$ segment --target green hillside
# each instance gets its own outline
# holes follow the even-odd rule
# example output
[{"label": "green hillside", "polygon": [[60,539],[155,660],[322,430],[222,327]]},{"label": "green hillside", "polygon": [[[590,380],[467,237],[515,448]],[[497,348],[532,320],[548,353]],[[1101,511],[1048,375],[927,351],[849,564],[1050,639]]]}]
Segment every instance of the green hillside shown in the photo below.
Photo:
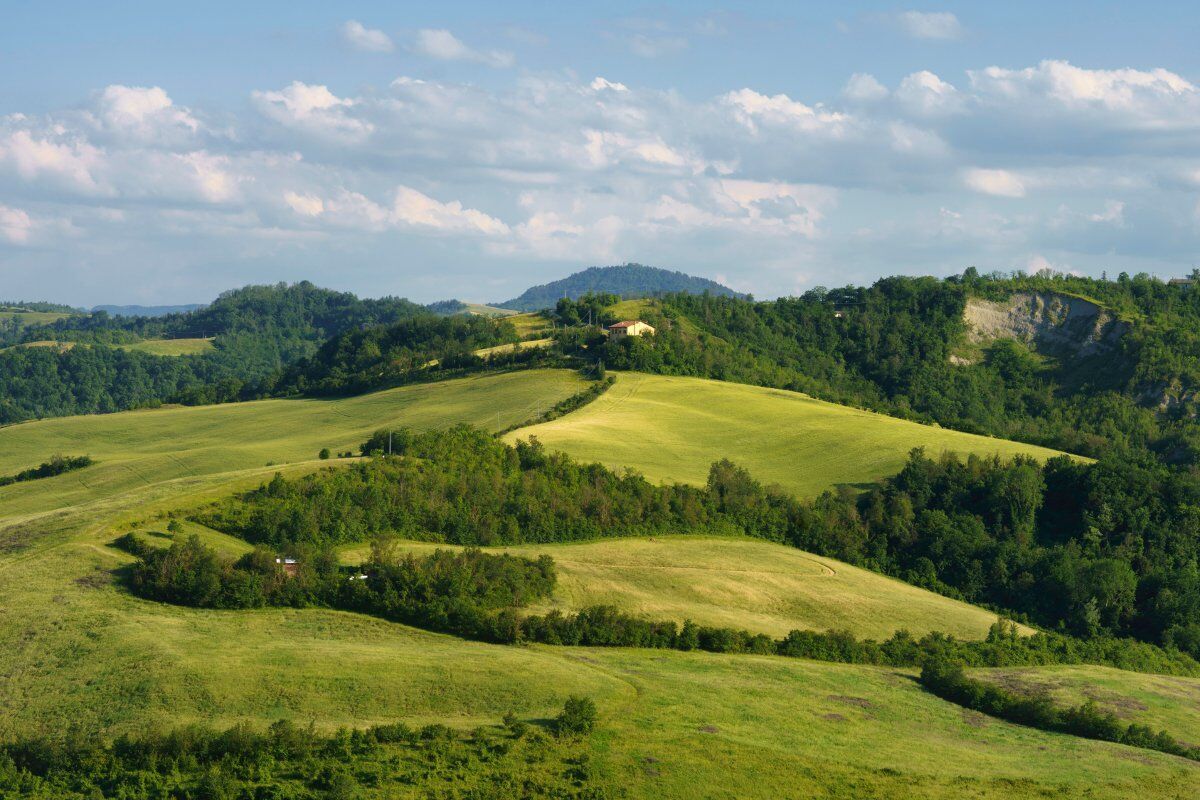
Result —
[{"label": "green hillside", "polygon": [[983,678],[1024,694],[1046,693],[1060,705],[1079,705],[1091,700],[1102,710],[1112,712],[1125,724],[1134,723],[1147,726],[1156,731],[1165,729],[1181,740],[1192,743],[1200,742],[1200,680],[1193,678],[1141,674],[1097,666],[1063,666],[1052,667],[976,670],[971,673],[974,677]]},{"label": "green hillside", "polygon": [[863,484],[898,472],[911,449],[923,446],[931,456],[945,451],[1012,456],[1023,452],[1043,459],[1058,453],[1044,448],[932,427],[820,401],[797,393],[710,380],[621,373],[614,387],[592,404],[557,420],[516,431],[506,437],[509,441],[534,436],[549,447],[565,452],[582,461],[598,461],[614,468],[631,467],[656,480],[704,483],[711,463],[726,456],[747,469],[760,481],[777,484],[800,495],[812,496],[834,486]]},{"label": "green hillside", "polygon": [[42,462],[55,453],[90,455],[99,463],[84,470],[54,478],[0,488],[0,525],[6,517],[38,513],[99,500],[171,480],[314,459],[323,446],[335,452],[354,449],[374,430],[388,426],[432,427],[466,422],[497,431],[525,420],[577,391],[585,384],[571,371],[538,370],[411,386],[339,400],[271,400],[211,406],[167,408],[45,420],[0,428],[0,474],[10,474]]},{"label": "green hillside", "polygon": [[[687,618],[703,625],[742,628],[781,637],[793,629],[827,630],[833,628],[850,630],[859,638],[885,639],[900,628],[919,636],[936,629],[963,639],[983,639],[996,614],[827,557],[812,555],[791,547],[755,539],[673,536],[555,545],[527,545],[495,549],[528,557],[551,555],[560,575],[552,602],[534,611],[556,609],[569,612],[596,605],[613,605],[630,612],[681,623]],[[370,552],[365,545],[342,549],[343,562],[358,565]],[[448,545],[408,542],[405,551],[428,552]],[[231,538],[214,532],[205,532],[205,542],[218,547]]]}]

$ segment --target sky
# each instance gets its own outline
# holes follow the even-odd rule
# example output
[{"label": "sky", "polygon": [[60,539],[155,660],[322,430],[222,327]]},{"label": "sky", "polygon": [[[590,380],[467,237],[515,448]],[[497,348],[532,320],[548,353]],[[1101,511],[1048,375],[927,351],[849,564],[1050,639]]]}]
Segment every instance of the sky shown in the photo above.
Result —
[{"label": "sky", "polygon": [[709,277],[763,299],[901,274],[951,275],[966,269],[1183,275],[1200,263],[1200,12],[1184,2],[827,3],[347,2],[68,3],[0,1],[0,298],[92,304],[206,302],[222,291],[250,283],[305,280],[361,295],[498,302],[587,266],[637,262]]}]

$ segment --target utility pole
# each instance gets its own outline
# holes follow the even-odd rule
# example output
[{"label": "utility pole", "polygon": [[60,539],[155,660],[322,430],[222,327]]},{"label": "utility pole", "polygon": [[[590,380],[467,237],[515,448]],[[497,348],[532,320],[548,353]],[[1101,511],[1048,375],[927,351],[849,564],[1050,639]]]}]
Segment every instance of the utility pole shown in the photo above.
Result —
[{"label": "utility pole", "polygon": [[393,432],[389,431],[388,451],[388,455],[391,456],[392,454]]}]

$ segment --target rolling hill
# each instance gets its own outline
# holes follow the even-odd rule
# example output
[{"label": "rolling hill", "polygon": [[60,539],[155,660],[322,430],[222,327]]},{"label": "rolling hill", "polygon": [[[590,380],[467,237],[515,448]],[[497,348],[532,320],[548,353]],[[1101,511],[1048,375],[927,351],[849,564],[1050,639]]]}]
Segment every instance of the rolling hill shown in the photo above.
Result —
[{"label": "rolling hill", "polygon": [[592,267],[559,280],[532,287],[513,300],[491,304],[502,308],[523,311],[535,311],[553,307],[562,296],[574,299],[591,292],[616,294],[623,297],[643,297],[678,292],[701,294],[706,292],[722,296],[742,296],[727,287],[709,279],[691,276],[684,273],[635,264],[628,264],[620,266]]},{"label": "rolling hill", "polygon": [[[527,557],[551,555],[560,575],[552,601],[536,611],[558,609],[566,613],[597,605],[613,605],[625,611],[680,623],[689,618],[698,624],[739,628],[780,637],[795,629],[817,630],[844,629],[861,638],[885,639],[899,629],[906,629],[918,637],[936,629],[962,639],[982,639],[996,618],[996,614],[827,557],[809,554],[792,547],[750,538],[707,538],[682,535],[554,545],[526,545],[494,549]],[[359,545],[342,549],[343,562],[355,566],[368,556],[369,547]],[[404,550],[419,553],[450,546],[406,541]],[[205,530],[205,540],[218,547],[231,537]]]},{"label": "rolling hill", "polygon": [[1044,448],[933,427],[821,401],[797,393],[703,379],[620,373],[613,388],[596,401],[573,414],[507,434],[509,442],[535,435],[542,443],[584,461],[597,461],[614,468],[632,467],[654,480],[704,483],[712,461],[727,457],[749,470],[760,481],[777,484],[800,495],[811,496],[838,485],[857,485],[897,473],[912,448],[924,447],[931,456],[947,451],[969,454],[1012,456],[1023,452],[1043,459],[1059,453]]}]

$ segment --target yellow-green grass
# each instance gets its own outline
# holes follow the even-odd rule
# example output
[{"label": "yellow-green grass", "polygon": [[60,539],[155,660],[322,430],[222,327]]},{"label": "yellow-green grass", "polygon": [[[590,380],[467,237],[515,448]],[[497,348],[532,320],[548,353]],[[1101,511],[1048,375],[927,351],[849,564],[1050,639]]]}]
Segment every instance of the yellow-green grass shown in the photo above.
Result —
[{"label": "yellow-green grass", "polygon": [[555,341],[551,338],[543,338],[534,340],[522,341],[511,344],[507,344],[476,350],[474,355],[484,357],[495,354],[508,353],[516,351],[534,348],[546,348]]},{"label": "yellow-green grass", "polygon": [[469,642],[352,614],[322,610],[201,611],[138,600],[113,582],[113,571],[129,558],[103,544],[106,537],[83,531],[66,543],[37,551],[36,557],[0,559],[0,737],[61,730],[71,725],[112,734],[197,721],[225,726],[242,720],[260,726],[283,717],[326,730],[401,720],[413,724],[440,722],[462,728],[497,722],[507,710],[534,721],[548,718],[570,693],[591,696],[601,709],[601,729],[590,745],[598,769],[626,787],[631,798],[674,798],[713,797],[964,797],[1123,797],[1136,786],[1141,797],[1185,797],[1200,791],[1200,767],[1145,751],[1017,727],[966,712],[921,690],[910,672],[791,659],[598,648],[516,647]]},{"label": "yellow-green grass", "polygon": [[464,303],[464,313],[493,317],[510,317],[521,313],[515,310],[503,308],[484,304],[474,303]]},{"label": "yellow-green grass", "polygon": [[122,349],[142,352],[154,355],[176,356],[201,354],[213,350],[212,338],[181,338],[179,339],[149,339],[130,344],[120,345]]},{"label": "yellow-green grass", "polygon": [[612,306],[608,307],[608,311],[622,320],[636,320],[642,318],[648,309],[652,307],[654,300],[646,298],[638,298],[620,301]]},{"label": "yellow-green grass", "polygon": [[571,414],[508,434],[509,442],[535,435],[543,444],[584,461],[597,461],[614,468],[632,467],[653,480],[703,484],[713,461],[726,457],[749,470],[760,481],[777,484],[801,496],[812,496],[837,485],[862,485],[900,471],[911,449],[922,446],[931,457],[946,452],[1011,457],[1021,453],[1044,459],[1059,454],[1050,449],[928,426],[817,400],[799,393],[704,379],[621,373],[614,386],[594,402]]},{"label": "yellow-green grass", "polygon": [[[752,797],[1128,797],[1191,797],[1200,792],[1200,768],[1153,753],[1013,726],[971,715],[920,690],[908,672],[776,658],[650,651],[484,645],[356,615],[324,610],[203,611],[149,602],[130,596],[118,581],[129,557],[107,545],[134,520],[151,519],[150,528],[164,527],[163,513],[258,483],[274,471],[262,459],[309,458],[316,443],[398,421],[431,426],[472,420],[485,424],[503,401],[518,405],[556,382],[563,394],[578,388],[570,373],[548,373],[534,391],[521,374],[458,382],[452,395],[424,387],[407,387],[420,396],[358,398],[373,408],[341,408],[355,420],[337,422],[338,413],[268,406],[247,418],[179,417],[174,409],[0,428],[0,461],[5,468],[37,462],[44,447],[86,441],[115,459],[155,459],[164,438],[185,452],[218,451],[194,476],[165,460],[150,462],[142,480],[115,481],[60,504],[56,487],[67,487],[69,475],[41,481],[40,507],[19,513],[0,495],[0,737],[62,730],[72,724],[109,733],[195,721],[222,724],[245,720],[261,726],[282,716],[326,729],[385,721],[444,722],[461,728],[498,720],[510,709],[525,719],[547,719],[570,693],[593,696],[601,711],[601,729],[589,745],[596,768],[628,788],[629,798]],[[231,555],[244,545],[185,523]],[[92,428],[97,421],[125,418],[137,424]],[[325,462],[306,459],[281,469],[304,470]],[[503,406],[500,423],[522,411]],[[254,449],[256,435],[274,443]]]},{"label": "yellow-green grass", "polygon": [[537,313],[527,312],[507,317],[506,320],[514,325],[518,335],[523,339],[534,337],[550,329],[551,325],[549,320]]},{"label": "yellow-green grass", "polygon": [[1125,723],[1134,723],[1150,726],[1154,731],[1165,730],[1176,738],[1194,746],[1200,746],[1200,679],[1134,673],[1109,668],[1084,665],[1029,668],[1016,668],[972,671],[972,675],[1022,693],[1046,692],[1059,705],[1079,705],[1091,699],[1103,710],[1110,711]]},{"label": "yellow-green grass", "polygon": [[0,348],[0,352],[17,348],[55,348],[64,352],[71,349],[76,346],[76,342],[59,340],[37,340],[33,341],[20,343],[6,348]]},{"label": "yellow-green grass", "polygon": [[[720,538],[679,535],[639,539],[616,539],[574,544],[526,545],[497,549],[526,557],[549,554],[557,565],[558,585],[550,602],[530,610],[540,612],[555,608],[568,612],[595,605],[610,605],[654,619],[681,622],[688,618],[702,625],[735,627],[779,637],[794,629],[818,630],[845,629],[860,637],[882,639],[903,628],[918,636],[936,630],[964,639],[982,639],[996,619],[996,614],[830,558],[816,556],[788,546],[747,538]],[[344,563],[361,564],[370,547],[359,545],[342,550]],[[447,545],[406,542],[401,547],[416,552],[428,552]],[[220,547],[224,539],[214,531],[212,544]]]},{"label": "yellow-green grass", "polygon": [[6,323],[11,320],[17,320],[18,327],[22,328],[36,325],[49,324],[64,318],[75,315],[68,312],[42,312],[22,310],[14,310],[10,308],[0,309],[0,323]]},{"label": "yellow-green grass", "polygon": [[584,383],[574,372],[563,370],[535,370],[408,386],[340,400],[270,400],[211,406],[167,408],[44,420],[0,428],[0,476],[42,463],[55,454],[90,455],[98,464],[56,477],[20,483],[0,488],[0,520],[50,511],[121,494],[132,489],[182,477],[193,477],[316,458],[319,449],[354,450],[372,431],[388,426],[443,427],[463,421],[491,431],[513,426],[581,389]]}]

